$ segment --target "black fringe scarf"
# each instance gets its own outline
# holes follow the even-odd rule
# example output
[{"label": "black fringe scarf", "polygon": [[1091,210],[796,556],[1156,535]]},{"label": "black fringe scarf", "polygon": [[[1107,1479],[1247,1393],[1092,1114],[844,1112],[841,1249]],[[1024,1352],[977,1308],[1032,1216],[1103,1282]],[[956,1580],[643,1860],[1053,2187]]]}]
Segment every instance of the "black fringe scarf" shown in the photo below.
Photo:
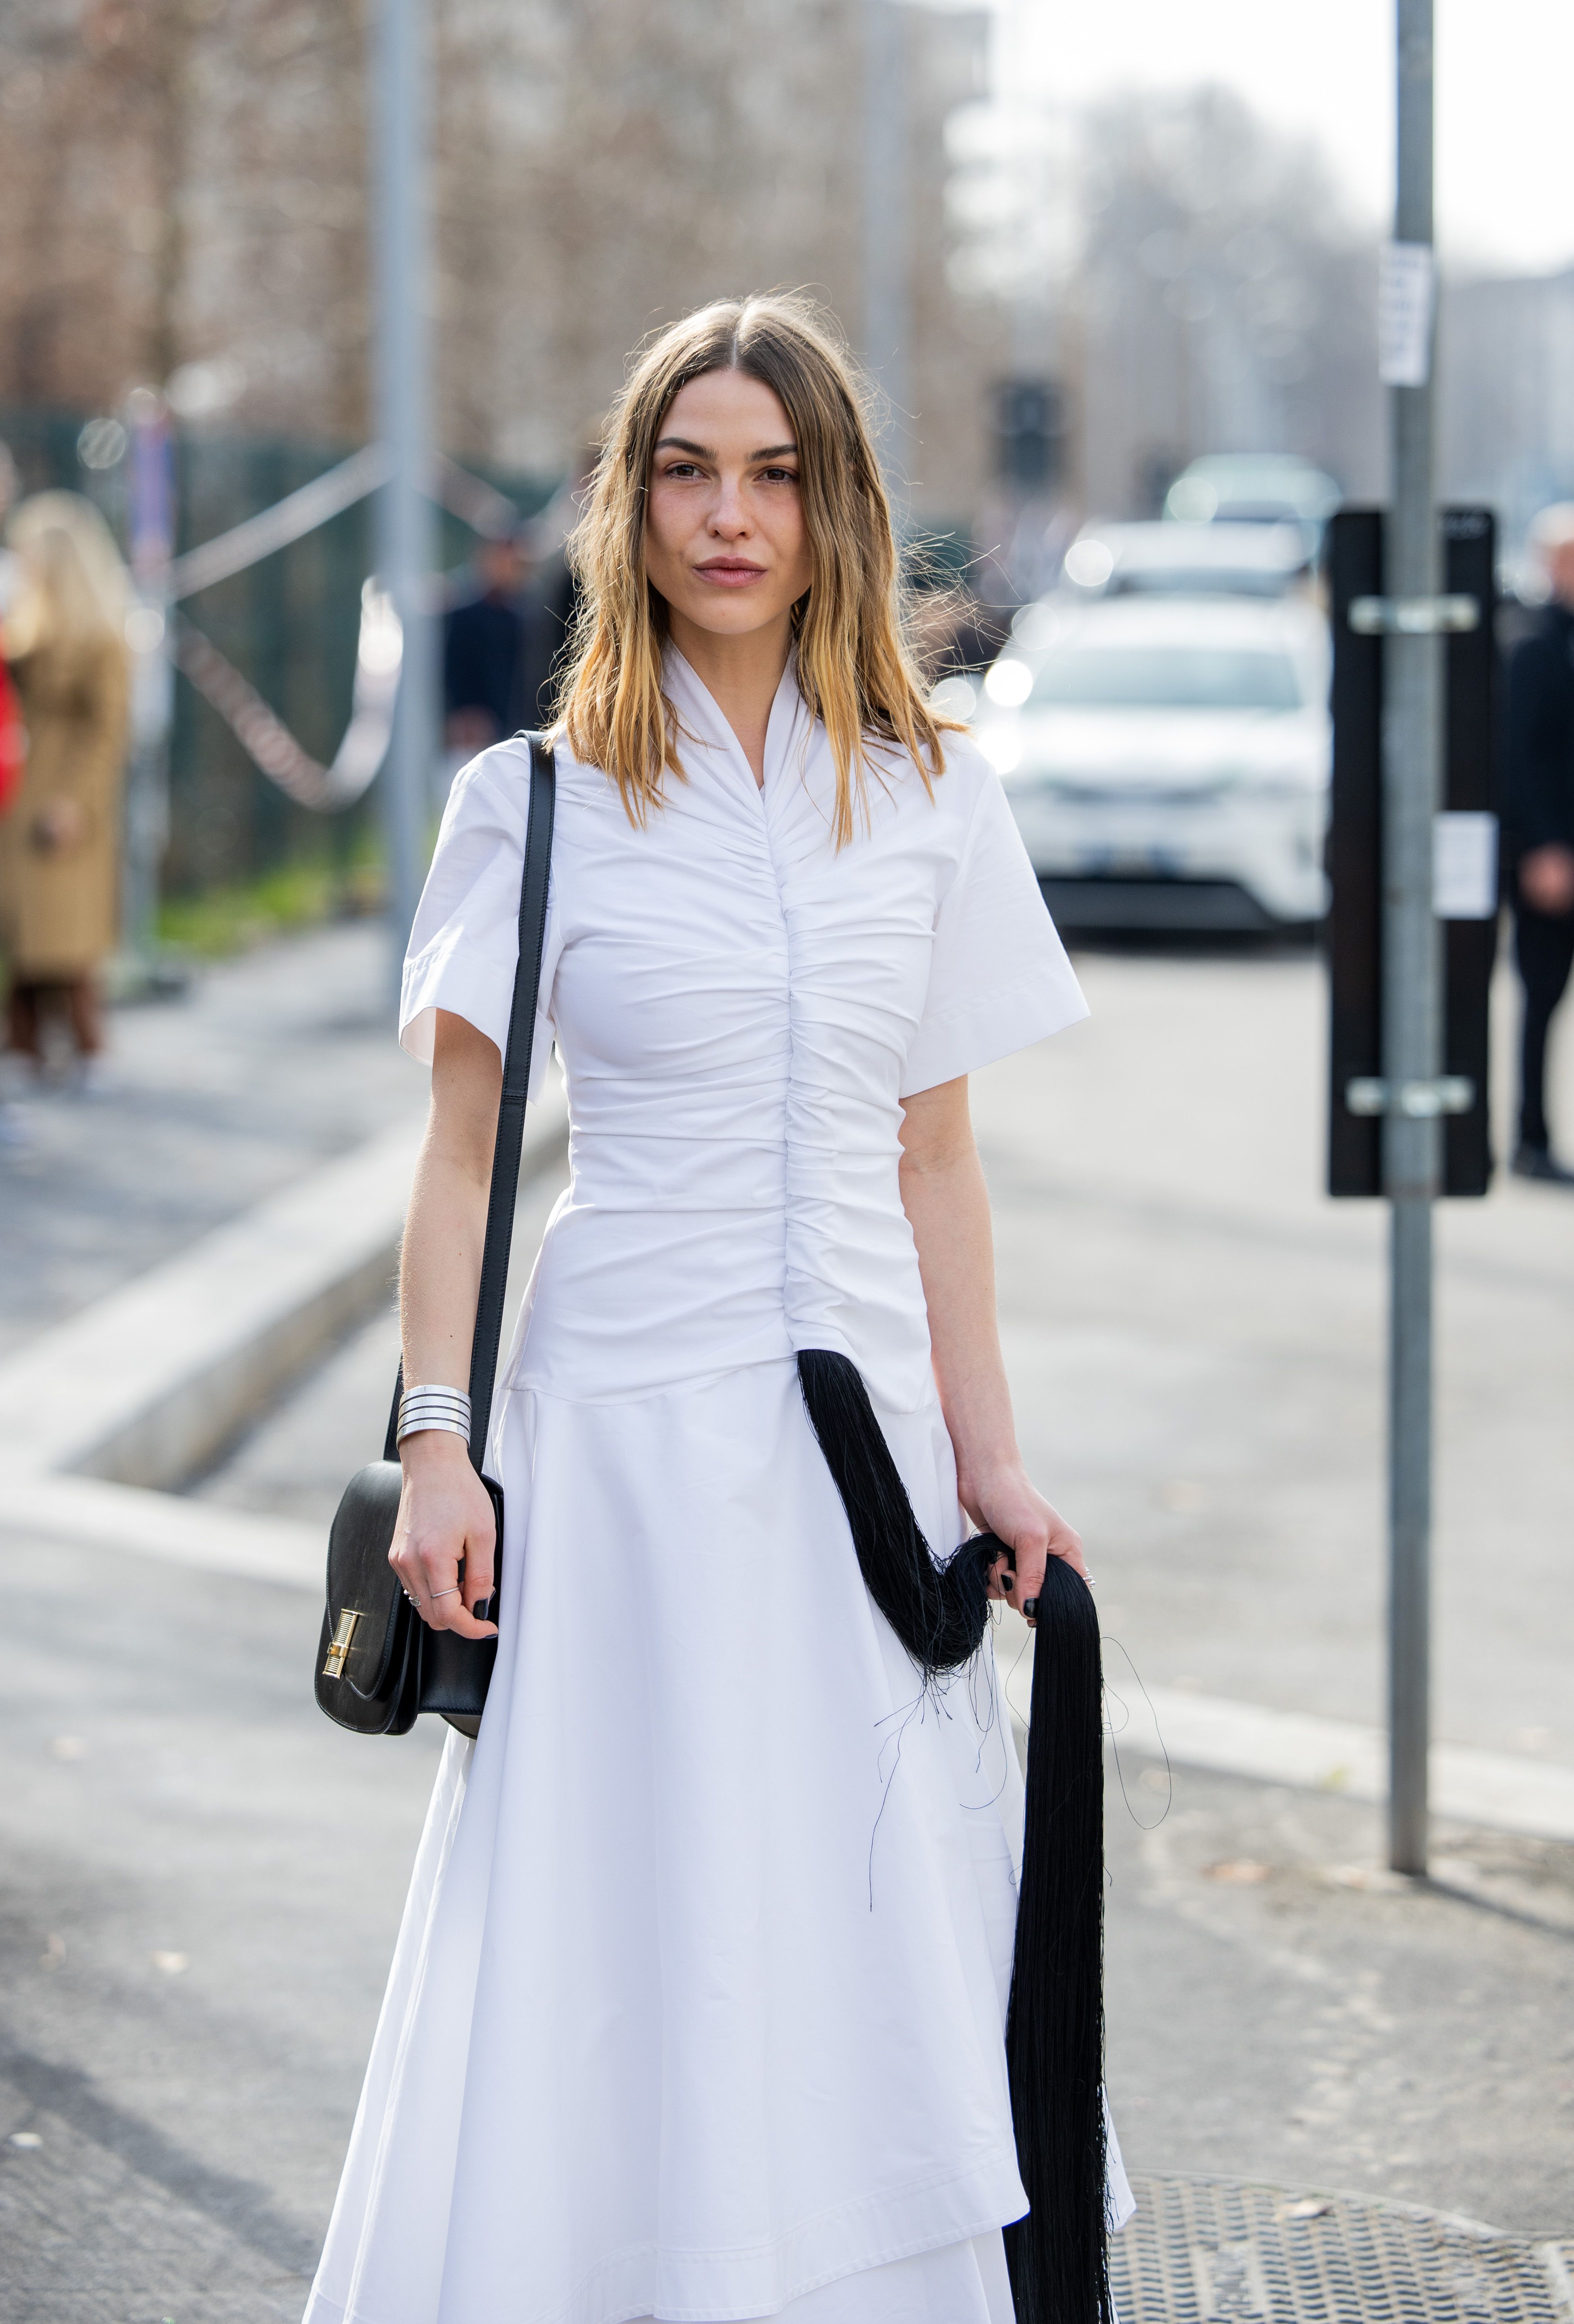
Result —
[{"label": "black fringe scarf", "polygon": [[[1102,1952],[1103,1868],[1101,1674],[1097,1619],[1088,1588],[1061,1559],[1051,1558],[1037,1603],[1024,1849],[1005,2039],[1018,2164],[1031,2210],[1004,2232],[1017,2324],[1115,2324],[1106,2262]],[[985,1637],[988,1568],[1009,1550],[992,1534],[972,1537],[940,1564],[921,1531],[859,1371],[844,1355],[810,1350],[797,1358],[807,1415],[845,1506],[865,1585],[928,1685],[970,1662]]]}]

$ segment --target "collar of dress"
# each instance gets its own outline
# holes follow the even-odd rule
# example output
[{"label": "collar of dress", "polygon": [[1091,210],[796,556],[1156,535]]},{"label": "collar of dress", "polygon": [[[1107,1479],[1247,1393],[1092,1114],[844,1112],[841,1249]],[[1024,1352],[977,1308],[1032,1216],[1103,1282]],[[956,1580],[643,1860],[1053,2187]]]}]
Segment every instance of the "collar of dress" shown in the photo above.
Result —
[{"label": "collar of dress", "polygon": [[[703,752],[711,763],[726,763],[756,794],[759,788],[740,743],[708,689],[680,651],[669,642],[663,655],[662,686],[679,720],[679,748],[687,766],[690,751]],[[812,757],[829,747],[821,723],[811,717],[798,687],[795,648],[791,650],[769,715],[764,755],[764,792],[768,795],[792,762],[801,775],[810,773]]]}]

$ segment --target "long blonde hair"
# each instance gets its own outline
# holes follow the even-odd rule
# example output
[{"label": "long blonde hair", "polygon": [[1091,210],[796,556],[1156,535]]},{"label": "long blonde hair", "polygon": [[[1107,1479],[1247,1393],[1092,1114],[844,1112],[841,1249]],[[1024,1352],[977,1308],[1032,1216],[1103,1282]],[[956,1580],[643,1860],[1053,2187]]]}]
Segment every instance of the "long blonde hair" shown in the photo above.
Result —
[{"label": "long blonde hair", "polygon": [[[111,641],[125,650],[125,622],[131,601],[128,576],[109,529],[99,511],[83,496],[62,491],[47,491],[24,499],[14,512],[5,531],[8,543],[22,559],[25,579],[22,601],[16,610],[15,628],[32,632],[32,643],[60,647],[74,654],[100,649]],[[18,657],[26,648],[13,638],[9,650]]]},{"label": "long blonde hair", "polygon": [[578,758],[613,777],[631,820],[640,825],[661,798],[664,773],[682,779],[676,715],[661,685],[668,608],[645,576],[644,532],[648,478],[662,423],[676,394],[694,379],[733,369],[772,388],[786,410],[799,451],[803,512],[811,558],[812,584],[792,610],[799,691],[826,728],[836,771],[835,844],[845,844],[867,812],[863,761],[870,740],[895,745],[912,757],[927,788],[944,766],[940,734],[958,724],[931,712],[908,633],[891,512],[866,416],[867,393],[824,316],[800,296],[774,294],[713,303],[663,330],[636,360],[614,409],[581,518],[567,546],[582,590],[569,664],[557,692],[556,721]]}]

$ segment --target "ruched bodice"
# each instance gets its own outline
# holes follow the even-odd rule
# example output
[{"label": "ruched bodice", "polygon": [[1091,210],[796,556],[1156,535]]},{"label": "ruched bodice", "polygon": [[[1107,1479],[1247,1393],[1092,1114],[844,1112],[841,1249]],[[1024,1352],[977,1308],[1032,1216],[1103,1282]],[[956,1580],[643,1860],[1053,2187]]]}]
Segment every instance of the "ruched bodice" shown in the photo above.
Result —
[{"label": "ruched bodice", "polygon": [[[1069,1023],[1084,1007],[991,770],[964,737],[948,738],[947,768],[930,790],[898,753],[875,753],[869,773],[867,825],[839,852],[831,842],[835,770],[823,730],[804,707],[790,666],[770,715],[763,790],[710,696],[680,656],[668,655],[668,688],[681,723],[685,781],[669,780],[665,805],[636,829],[606,777],[561,752],[539,1049],[555,1039],[569,1093],[571,1184],[550,1223],[506,1379],[571,1399],[624,1399],[816,1345],[849,1355],[888,1408],[914,1411],[930,1397],[929,1346],[920,1273],[897,1178],[903,1098]],[[425,1011],[454,1007],[501,1042],[513,963],[513,920],[527,788],[524,744],[505,743],[461,776],[416,931],[403,1012],[412,1047],[429,1047]]]}]

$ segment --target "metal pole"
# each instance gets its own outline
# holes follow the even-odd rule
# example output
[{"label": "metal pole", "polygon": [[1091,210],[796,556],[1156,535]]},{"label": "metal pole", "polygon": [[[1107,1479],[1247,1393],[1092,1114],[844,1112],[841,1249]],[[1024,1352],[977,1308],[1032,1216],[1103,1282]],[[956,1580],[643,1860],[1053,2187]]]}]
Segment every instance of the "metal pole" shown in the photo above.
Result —
[{"label": "metal pole", "polygon": [[885,406],[879,446],[889,490],[901,498],[903,454],[909,408],[909,361],[912,330],[911,266],[907,159],[906,23],[899,0],[864,0],[863,246],[865,362],[884,392]]},{"label": "metal pole", "polygon": [[436,641],[428,597],[437,562],[434,515],[424,488],[430,463],[427,340],[426,97],[429,78],[424,0],[375,0],[370,24],[375,152],[374,262],[376,313],[375,404],[377,436],[390,456],[391,477],[378,495],[377,558],[379,571],[403,627],[403,658],[394,730],[382,779],[389,860],[388,920],[396,982],[424,874],[426,822],[438,747]]},{"label": "metal pole", "polygon": [[[1421,1875],[1427,1867],[1432,1366],[1431,1205],[1440,1187],[1440,1130],[1438,1120],[1390,1109],[1384,1127],[1384,1181],[1391,1209],[1389,1603],[1390,1863],[1396,1871]],[[1431,906],[1433,821],[1440,802],[1442,641],[1436,634],[1398,634],[1386,640],[1384,734],[1384,1076],[1389,1090],[1434,1079],[1440,1068],[1440,945]],[[1430,359],[1422,384],[1390,387],[1393,484],[1384,585],[1392,598],[1431,599],[1438,589],[1438,537],[1433,489],[1433,401]],[[1398,78],[1396,242],[1430,246],[1433,236],[1433,0],[1397,0]]]},{"label": "metal pole", "polygon": [[130,756],[126,772],[122,878],[122,975],[125,990],[158,991],[172,974],[159,963],[158,915],[162,867],[170,835],[170,754],[174,706],[173,669],[164,650],[169,568],[175,544],[175,466],[169,411],[160,393],[144,386],[133,391],[127,401],[130,562],[140,603],[127,631],[134,650]]}]

